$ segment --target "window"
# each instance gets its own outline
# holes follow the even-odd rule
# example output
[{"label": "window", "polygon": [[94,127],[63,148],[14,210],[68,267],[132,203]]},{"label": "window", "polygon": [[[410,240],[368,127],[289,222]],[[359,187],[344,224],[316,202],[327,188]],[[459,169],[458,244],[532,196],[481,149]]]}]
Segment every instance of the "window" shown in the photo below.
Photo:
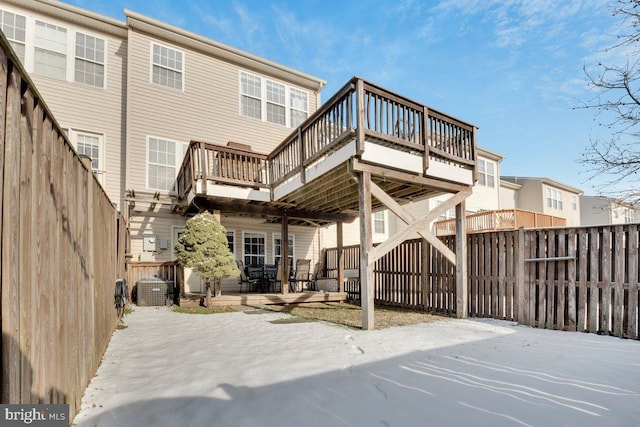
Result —
[{"label": "window", "polygon": [[173,191],[178,169],[181,163],[187,148],[187,145],[179,142],[155,137],[148,137],[147,152],[147,189]]},{"label": "window", "polygon": [[78,32],[76,33],[75,56],[75,82],[81,83],[102,88],[104,83],[105,40]]},{"label": "window", "polygon": [[634,213],[633,209],[629,208],[626,208],[625,211],[625,223],[633,223],[634,221]]},{"label": "window", "polygon": [[[281,262],[282,248],[282,241],[280,233],[273,233],[273,239],[274,261],[278,263]],[[291,266],[293,263],[294,256],[295,250],[295,240],[293,234],[288,234],[288,244],[289,248],[288,257]]]},{"label": "window", "polygon": [[308,115],[308,100],[307,93],[303,91],[294,88],[290,88],[291,123],[291,127],[298,127],[303,121],[307,119]]},{"label": "window", "polygon": [[270,81],[267,81],[267,121],[273,123],[284,125],[286,125],[286,110],[285,103],[286,99],[285,92],[285,86],[281,84]]},{"label": "window", "polygon": [[244,265],[264,265],[266,256],[266,233],[248,232],[244,232],[243,234],[244,246]]},{"label": "window", "polygon": [[61,27],[36,20],[34,68],[34,72],[51,77],[64,80],[66,79],[66,70],[67,48],[66,42],[67,32],[66,28]]},{"label": "window", "polygon": [[559,210],[563,210],[562,193],[561,191],[548,187],[546,187],[546,193],[547,207]]},{"label": "window", "polygon": [[[454,219],[456,216],[455,211],[455,207],[452,207],[439,216],[439,220],[441,220]],[[440,201],[436,201],[438,206],[442,204],[444,202]]]},{"label": "window", "polygon": [[230,251],[234,256],[235,259],[235,231],[233,230],[227,230],[226,232],[226,236],[228,244],[228,247]]},{"label": "window", "polygon": [[296,127],[308,117],[308,97],[307,92],[255,75],[240,71],[240,115],[290,127]]},{"label": "window", "polygon": [[15,14],[11,12],[0,10],[0,19],[1,17],[0,27],[3,32],[9,41],[12,47],[24,65],[25,53],[26,31],[26,17],[24,16]]},{"label": "window", "polygon": [[97,135],[93,135],[82,133],[76,133],[76,149],[79,155],[85,155],[92,159],[91,166],[93,170],[100,170],[100,150],[100,137]]},{"label": "window", "polygon": [[242,115],[254,118],[261,119],[261,81],[259,77],[253,76],[245,73],[241,73],[241,107]]},{"label": "window", "polygon": [[495,187],[495,171],[493,162],[481,159],[477,159],[478,175],[478,183],[481,185],[493,188]]},{"label": "window", "polygon": [[182,52],[171,48],[154,43],[152,43],[152,82],[160,85],[179,90],[183,90],[184,64]]},{"label": "window", "polygon": [[578,207],[577,198],[577,196],[573,195],[571,196],[572,206],[572,210],[577,211]]},{"label": "window", "polygon": [[386,233],[386,211],[378,211],[380,212],[375,212],[373,215],[373,229],[374,233],[378,233],[382,234]]}]

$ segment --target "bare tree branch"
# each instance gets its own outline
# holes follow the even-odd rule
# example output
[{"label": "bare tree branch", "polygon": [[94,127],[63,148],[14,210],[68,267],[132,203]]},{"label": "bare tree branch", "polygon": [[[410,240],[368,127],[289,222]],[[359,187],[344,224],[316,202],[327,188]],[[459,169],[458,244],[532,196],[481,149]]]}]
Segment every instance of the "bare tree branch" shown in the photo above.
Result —
[{"label": "bare tree branch", "polygon": [[[590,71],[585,64],[583,68],[589,89],[596,94],[576,108],[594,110],[601,126],[606,127],[611,133],[610,139],[592,139],[579,162],[586,167],[592,178],[610,177],[599,189],[602,193],[615,196],[625,201],[636,202],[640,201],[640,67],[639,61],[630,58],[640,55],[640,0],[617,0],[610,8],[614,16],[620,17],[620,33],[617,37],[618,42],[604,50],[604,52],[622,51],[628,59],[624,65],[616,65],[599,63],[596,71]],[[621,191],[621,182],[629,186]],[[618,190],[612,191],[613,185]]]}]

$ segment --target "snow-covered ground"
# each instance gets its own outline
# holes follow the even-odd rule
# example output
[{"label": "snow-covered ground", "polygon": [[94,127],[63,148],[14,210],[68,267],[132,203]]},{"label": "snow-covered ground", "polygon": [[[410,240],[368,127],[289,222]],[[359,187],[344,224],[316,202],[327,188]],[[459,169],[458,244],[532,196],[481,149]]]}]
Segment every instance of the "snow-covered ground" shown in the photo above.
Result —
[{"label": "snow-covered ground", "polygon": [[497,426],[508,425],[563,426],[640,426],[640,342],[611,337],[535,329],[495,320],[452,320],[374,331],[351,330],[322,322],[292,323],[271,323],[289,316],[281,313],[232,313],[209,315],[178,314],[165,308],[139,307],[125,319],[128,328],[115,332],[95,378],[85,392],[82,408],[74,422],[79,426],[372,426],[383,425],[406,426]]}]

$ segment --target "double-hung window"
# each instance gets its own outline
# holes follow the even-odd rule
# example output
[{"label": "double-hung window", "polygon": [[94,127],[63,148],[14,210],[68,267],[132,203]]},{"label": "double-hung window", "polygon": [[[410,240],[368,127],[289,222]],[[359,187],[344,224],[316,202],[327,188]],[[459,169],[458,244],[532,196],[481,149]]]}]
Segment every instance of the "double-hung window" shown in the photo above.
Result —
[{"label": "double-hung window", "polygon": [[243,232],[244,264],[247,265],[264,265],[266,258],[266,233],[250,232]]},{"label": "double-hung window", "polygon": [[262,118],[261,99],[262,93],[261,78],[245,73],[241,73],[241,115],[258,119]]},{"label": "double-hung window", "polygon": [[308,117],[309,106],[308,95],[305,91],[265,78],[245,72],[240,72],[240,115],[284,126],[297,127]]},{"label": "double-hung window", "polygon": [[75,82],[81,83],[96,87],[103,88],[105,75],[104,73],[105,53],[105,40],[78,32],[76,32],[75,55]]},{"label": "double-hung window", "polygon": [[147,137],[147,188],[151,190],[160,190],[173,191],[178,169],[186,151],[187,145],[180,142],[157,137]]},{"label": "double-hung window", "polygon": [[291,127],[298,127],[303,121],[307,119],[308,115],[308,98],[307,93],[301,90],[294,88],[290,88],[290,105]]},{"label": "double-hung window", "polygon": [[386,233],[386,220],[387,216],[386,215],[386,211],[378,211],[373,214],[373,229],[374,233],[377,233],[382,234]]},{"label": "double-hung window", "polygon": [[563,210],[562,191],[558,190],[548,187],[546,187],[546,195],[547,207],[559,210]]},{"label": "double-hung window", "polygon": [[494,163],[490,161],[482,159],[477,159],[478,177],[478,183],[481,185],[493,188],[495,187],[495,172]]},{"label": "double-hung window", "polygon": [[184,59],[183,52],[156,43],[152,43],[152,82],[164,86],[182,91],[184,86]]},{"label": "double-hung window", "polygon": [[80,132],[75,132],[76,148],[78,154],[87,156],[91,158],[91,166],[94,171],[100,170],[101,158],[101,136],[95,134],[91,134]]},{"label": "double-hung window", "polygon": [[273,123],[282,125],[286,125],[286,105],[285,86],[282,84],[267,80],[267,121]]},{"label": "double-hung window", "polygon": [[59,26],[36,20],[35,25],[35,41],[34,64],[34,72],[43,75],[63,80],[66,80],[67,46],[67,29]]},{"label": "double-hung window", "polygon": [[12,47],[23,64],[25,59],[26,29],[26,17],[8,11],[0,10],[0,27],[7,38]]}]

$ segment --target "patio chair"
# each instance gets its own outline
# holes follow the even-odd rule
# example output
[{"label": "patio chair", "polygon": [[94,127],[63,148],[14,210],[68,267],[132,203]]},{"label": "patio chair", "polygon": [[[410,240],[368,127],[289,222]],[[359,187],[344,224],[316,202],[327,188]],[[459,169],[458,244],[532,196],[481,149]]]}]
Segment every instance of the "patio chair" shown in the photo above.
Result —
[{"label": "patio chair", "polygon": [[310,266],[311,260],[307,259],[298,259],[296,262],[295,274],[290,281],[290,288],[291,292],[298,292],[298,283],[300,286],[299,292],[303,292],[305,283],[309,284],[310,280]]},{"label": "patio chair", "polygon": [[265,285],[264,276],[264,265],[248,265],[247,268],[247,276],[249,280],[255,280],[259,292],[264,292]]},{"label": "patio chair", "polygon": [[250,278],[247,275],[242,261],[236,260],[237,266],[240,272],[239,285],[240,283],[240,292],[242,293],[243,285],[247,286],[245,292],[249,292],[249,290],[256,291],[256,288],[259,281],[258,279]]}]

